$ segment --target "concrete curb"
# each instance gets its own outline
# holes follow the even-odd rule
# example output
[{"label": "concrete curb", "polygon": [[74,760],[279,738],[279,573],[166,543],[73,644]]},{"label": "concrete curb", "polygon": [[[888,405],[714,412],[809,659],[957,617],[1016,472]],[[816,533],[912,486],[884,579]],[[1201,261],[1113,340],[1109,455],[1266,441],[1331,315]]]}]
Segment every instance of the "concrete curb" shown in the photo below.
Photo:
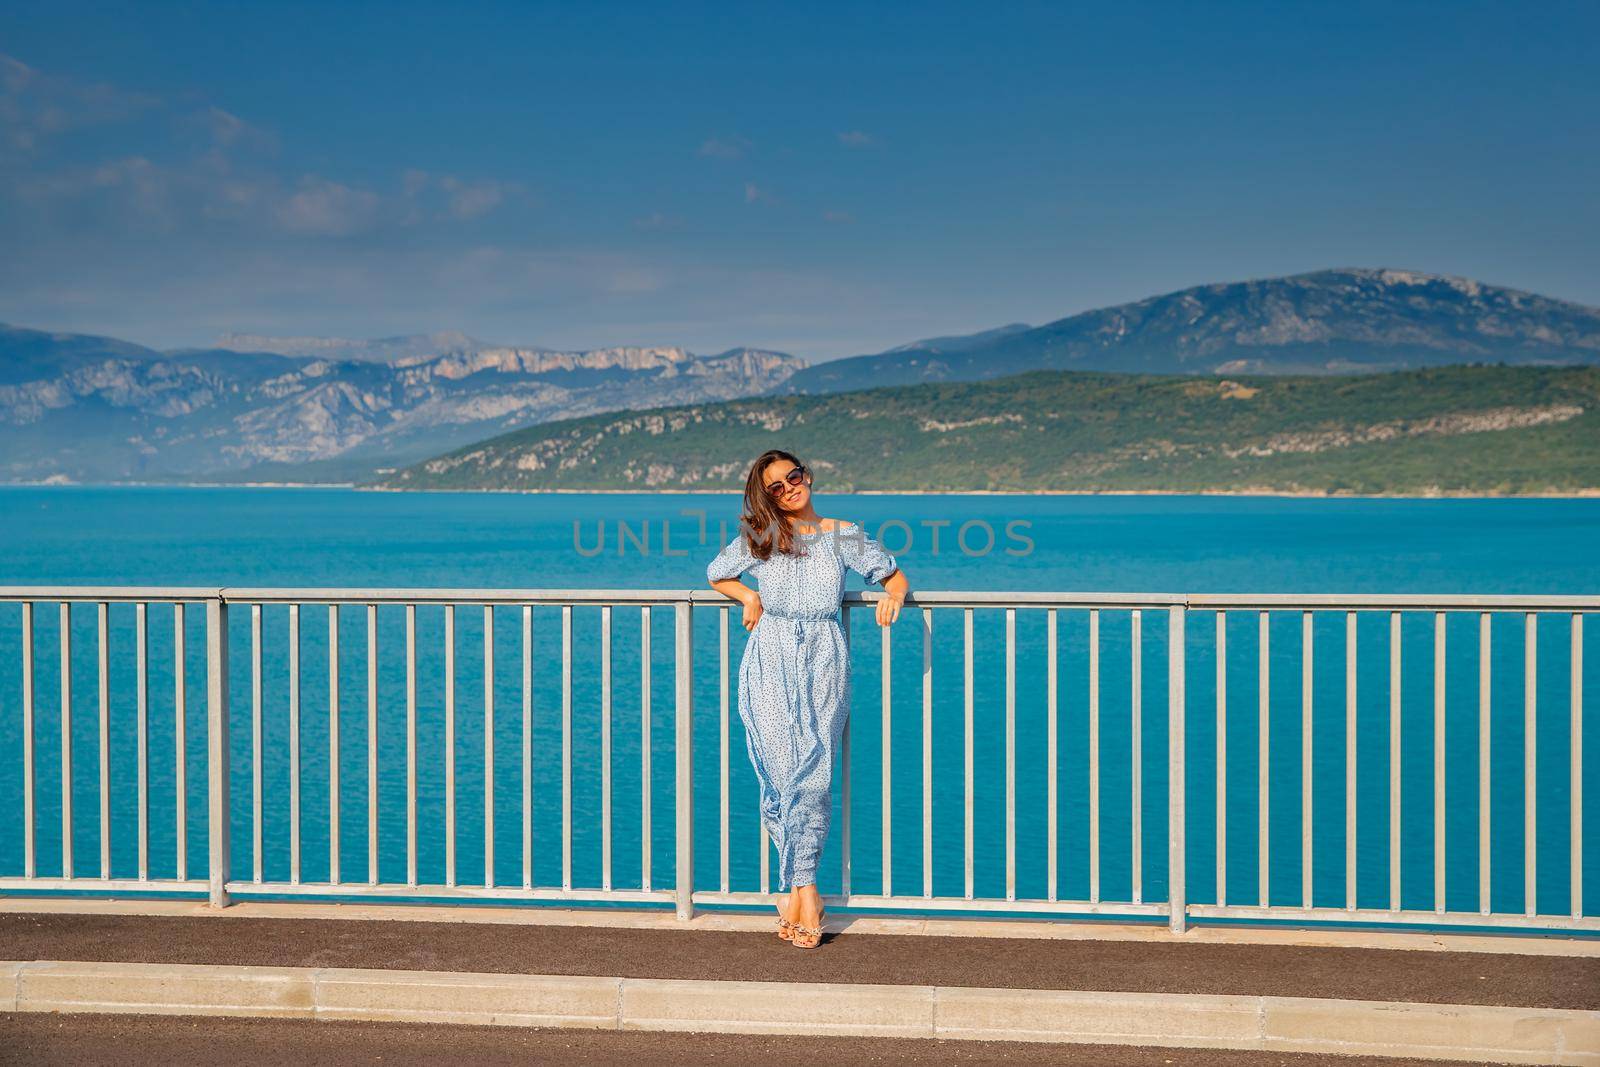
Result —
[{"label": "concrete curb", "polygon": [[25,1012],[83,1012],[247,1016],[761,1034],[809,1033],[832,1036],[1118,1044],[1163,1047],[1194,1047],[1600,1066],[1600,1013],[1551,1009],[1203,995],[1017,990],[921,986],[697,981],[375,970],[104,963],[0,962],[0,1008]]}]

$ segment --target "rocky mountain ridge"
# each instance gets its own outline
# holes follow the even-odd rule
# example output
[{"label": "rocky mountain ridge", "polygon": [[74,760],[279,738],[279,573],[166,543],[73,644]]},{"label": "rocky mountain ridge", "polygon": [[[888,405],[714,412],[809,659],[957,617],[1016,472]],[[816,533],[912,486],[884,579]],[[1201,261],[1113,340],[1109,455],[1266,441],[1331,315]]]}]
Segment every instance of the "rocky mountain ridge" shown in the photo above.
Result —
[{"label": "rocky mountain ridge", "polygon": [[784,393],[818,393],[929,381],[977,380],[1036,370],[1100,370],[1136,373],[1347,374],[1465,363],[1557,364],[1600,363],[1600,309],[1458,277],[1392,269],[1343,268],[1270,279],[1204,285],[1127,304],[1084,312],[1036,328],[1007,327],[967,337],[933,339],[883,352],[813,365],[783,383]]},{"label": "rocky mountain ridge", "polygon": [[[674,346],[609,348],[564,353],[539,349],[487,348],[377,362],[224,350],[159,352],[109,340],[0,327],[0,352],[27,352],[26,365],[0,379],[0,480],[340,480],[519,426],[556,418],[659,404],[664,397],[703,403],[760,393],[774,387],[804,364],[791,355],[744,347],[705,357]],[[61,354],[53,362],[46,353],[53,345]]]}]

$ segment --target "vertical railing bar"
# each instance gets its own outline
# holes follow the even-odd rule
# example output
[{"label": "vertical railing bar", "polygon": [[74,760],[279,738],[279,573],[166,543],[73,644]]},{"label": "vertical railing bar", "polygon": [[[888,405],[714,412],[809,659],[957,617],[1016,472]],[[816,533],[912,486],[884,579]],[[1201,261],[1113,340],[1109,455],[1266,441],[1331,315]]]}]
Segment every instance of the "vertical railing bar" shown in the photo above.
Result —
[{"label": "vertical railing bar", "polygon": [[[24,876],[31,879],[37,876],[36,861],[36,803],[35,798],[37,779],[34,745],[34,724],[35,706],[34,681],[34,604],[25,600],[21,606],[21,681],[24,808]],[[141,852],[141,881],[147,877]],[[141,845],[145,839],[141,825]],[[141,787],[144,782],[141,763]],[[143,808],[141,788],[141,816]]]},{"label": "vertical railing bar", "polygon": [[521,666],[522,670],[521,701],[522,706],[520,747],[521,751],[522,831],[522,882],[525,890],[533,887],[533,838],[532,737],[533,673],[532,604],[524,604],[522,608],[521,632],[522,648]]},{"label": "vertical railing bar", "polygon": [[1100,901],[1100,755],[1099,736],[1100,672],[1099,609],[1091,609],[1089,615],[1089,695],[1088,718],[1089,796],[1089,854],[1090,900],[1096,903]]},{"label": "vertical railing bar", "polygon": [[675,741],[675,901],[677,918],[681,921],[692,918],[694,884],[693,801],[693,604],[685,599],[675,603],[675,688],[674,711]]},{"label": "vertical railing bar", "polygon": [[231,756],[229,700],[230,696],[228,617],[228,605],[218,596],[206,601],[207,645],[207,729],[208,822],[208,894],[210,907],[226,907],[230,903],[227,887],[231,872]]},{"label": "vertical railing bar", "polygon": [[932,670],[932,630],[933,608],[923,608],[922,722],[923,836],[922,840],[923,896],[930,899],[933,894],[933,836],[932,817],[933,813],[932,708],[933,681]]},{"label": "vertical railing bar", "polygon": [[108,881],[111,875],[110,854],[110,767],[109,620],[109,604],[101,600],[97,605],[97,662],[99,747],[98,753],[100,857],[100,878]]},{"label": "vertical railing bar", "polygon": [[573,660],[572,635],[572,604],[563,604],[562,609],[562,885],[565,890],[572,890],[572,688]]},{"label": "vertical railing bar", "polygon": [[1262,610],[1258,615],[1258,902],[1262,908],[1270,905],[1270,613]]},{"label": "vertical railing bar", "polygon": [[1006,673],[1005,700],[1005,784],[1006,796],[1005,819],[1006,861],[1006,900],[1015,900],[1015,633],[1015,608],[1005,609],[1006,641],[1005,663]]},{"label": "vertical railing bar", "polygon": [[1492,775],[1491,730],[1491,617],[1489,612],[1479,612],[1479,809],[1479,912],[1486,915],[1492,911],[1491,888],[1491,781]]},{"label": "vertical railing bar", "polygon": [[651,801],[652,788],[651,661],[652,656],[651,647],[652,619],[650,605],[642,605],[641,610],[641,820],[641,888],[648,892],[652,887],[652,824]]},{"label": "vertical railing bar", "polygon": [[891,627],[881,627],[881,760],[881,826],[882,892],[885,897],[892,896],[892,817],[893,813],[892,794],[892,725],[891,672],[892,662],[890,638]]},{"label": "vertical railing bar", "polygon": [[[771,892],[770,883],[770,855],[771,851],[770,838],[764,820],[760,827],[760,877],[761,893],[766,894]],[[758,805],[760,799],[758,794]]]},{"label": "vertical railing bar", "polygon": [[445,820],[446,886],[456,885],[455,797],[455,604],[446,604],[444,623],[445,653],[445,684],[444,688],[445,722]]},{"label": "vertical railing bar", "polygon": [[1537,614],[1529,611],[1525,616],[1524,754],[1525,758],[1524,775],[1525,915],[1537,915],[1537,838]]},{"label": "vertical railing bar", "polygon": [[406,817],[407,835],[407,886],[417,886],[417,681],[416,658],[416,604],[409,603],[405,605],[406,691],[406,743],[407,807]]},{"label": "vertical railing bar", "polygon": [[1215,744],[1217,769],[1215,802],[1216,808],[1216,902],[1218,906],[1226,906],[1227,842],[1227,676],[1226,609],[1215,612],[1215,678],[1216,735]]},{"label": "vertical railing bar", "polygon": [[730,892],[729,826],[730,814],[729,779],[730,747],[730,662],[729,629],[730,609],[724,605],[718,609],[719,651],[718,671],[719,689],[719,883],[722,893]]},{"label": "vertical railing bar", "polygon": [[62,860],[62,878],[73,878],[72,787],[72,759],[71,714],[72,708],[70,602],[62,601],[59,606],[60,714],[60,769]]},{"label": "vertical railing bar", "polygon": [[970,900],[974,895],[974,690],[973,663],[973,608],[964,608],[964,853],[964,897]]},{"label": "vertical railing bar", "polygon": [[328,609],[329,725],[329,882],[335,885],[341,883],[340,856],[340,759],[341,751],[339,729],[340,710],[339,677],[339,604],[330,602]]},{"label": "vertical railing bar", "polygon": [[494,605],[484,604],[483,643],[484,772],[483,799],[484,821],[484,885],[490,889],[495,885],[494,844],[495,811],[494,768]]},{"label": "vertical railing bar", "polygon": [[[839,771],[841,779],[841,828],[840,833],[841,893],[847,901],[851,894],[852,824],[851,723],[847,716],[841,735],[839,762]],[[851,630],[848,609],[841,607],[841,617],[846,651],[851,648]]]},{"label": "vertical railing bar", "polygon": [[1313,856],[1312,837],[1314,822],[1313,761],[1314,757],[1313,708],[1314,645],[1312,611],[1302,611],[1302,712],[1301,735],[1301,812],[1302,834],[1301,859],[1302,887],[1302,907],[1310,909],[1313,905]]},{"label": "vertical railing bar", "polygon": [[174,604],[174,671],[175,799],[176,876],[179,881],[187,880],[186,695],[185,640],[186,606],[181,601]]},{"label": "vertical railing bar", "polygon": [[[136,734],[138,877],[141,882],[149,879],[148,854],[149,837],[148,788],[148,613],[146,603],[140,601],[135,607]],[[31,632],[27,632],[25,645],[31,669]],[[31,630],[31,604],[25,606],[29,630]],[[24,700],[31,706],[31,677]],[[31,745],[31,728],[25,738]],[[30,813],[29,823],[30,845],[32,828]],[[32,782],[30,773],[29,790],[30,803]],[[31,773],[31,752],[28,764]]]},{"label": "vertical railing bar", "polygon": [[1057,655],[1057,610],[1051,607],[1047,612],[1047,822],[1047,899],[1054,902],[1058,895],[1058,742]]},{"label": "vertical railing bar", "polygon": [[1131,770],[1131,896],[1133,904],[1142,902],[1142,631],[1142,612],[1135,608],[1131,613],[1131,683],[1130,706]]},{"label": "vertical railing bar", "polygon": [[1185,719],[1186,697],[1185,643],[1186,610],[1181,604],[1169,607],[1168,664],[1168,833],[1169,931],[1181,935],[1186,929],[1187,903],[1186,870],[1186,734]]},{"label": "vertical railing bar", "polygon": [[1446,861],[1445,778],[1446,695],[1445,684],[1446,646],[1445,613],[1434,612],[1434,671],[1433,684],[1434,706],[1433,733],[1433,829],[1434,890],[1435,912],[1442,914],[1445,910]]},{"label": "vertical railing bar", "polygon": [[601,605],[601,795],[602,831],[601,851],[602,871],[602,888],[607,891],[612,890],[612,738],[611,627],[612,605]]},{"label": "vertical railing bar", "polygon": [[300,640],[300,604],[291,603],[288,608],[288,648],[289,684],[288,700],[290,815],[290,848],[291,884],[299,884],[301,879],[300,814],[300,689],[299,666]]},{"label": "vertical railing bar", "polygon": [[368,716],[367,733],[368,843],[368,882],[372,885],[379,884],[379,849],[378,810],[379,788],[378,757],[378,659],[377,604],[367,604],[367,698]]},{"label": "vertical railing bar", "polygon": [[1401,906],[1400,844],[1401,818],[1401,728],[1402,724],[1401,653],[1401,613],[1395,611],[1390,613],[1390,659],[1389,684],[1390,692],[1389,737],[1389,854],[1390,911],[1399,911]]},{"label": "vertical railing bar", "polygon": [[371,603],[366,608],[366,884],[378,886],[378,605]]},{"label": "vertical railing bar", "polygon": [[1356,613],[1349,610],[1346,614],[1346,644],[1345,653],[1346,679],[1345,794],[1345,874],[1346,908],[1353,911],[1357,903],[1356,874],[1357,806],[1356,802],[1357,766],[1356,732],[1357,722],[1357,640]]},{"label": "vertical railing bar", "polygon": [[1571,622],[1570,681],[1570,758],[1569,781],[1570,805],[1570,911],[1574,920],[1582,918],[1584,911],[1583,888],[1583,705],[1583,615],[1574,611]]},{"label": "vertical railing bar", "polygon": [[252,847],[252,872],[255,883],[263,882],[263,849],[262,732],[262,694],[261,668],[263,659],[262,604],[251,604],[251,701]]}]

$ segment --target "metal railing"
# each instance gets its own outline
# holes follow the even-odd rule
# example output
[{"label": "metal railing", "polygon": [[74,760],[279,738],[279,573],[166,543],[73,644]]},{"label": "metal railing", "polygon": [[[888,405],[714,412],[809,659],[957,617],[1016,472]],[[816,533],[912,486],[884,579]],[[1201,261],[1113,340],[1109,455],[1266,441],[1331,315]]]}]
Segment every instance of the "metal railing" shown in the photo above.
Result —
[{"label": "metal railing", "polygon": [[[916,592],[907,603],[909,626],[881,630],[877,656],[854,655],[854,678],[877,676],[878,709],[857,692],[836,778],[839,810],[825,895],[839,907],[954,913],[1164,917],[1176,932],[1191,918],[1600,930],[1600,917],[1584,907],[1585,807],[1583,621],[1600,597],[1215,595]],[[200,893],[224,907],[231,895],[638,904],[755,906],[771,899],[770,845],[743,793],[730,602],[713,591],[264,589],[8,587],[0,598],[21,608],[0,621],[0,793],[20,781],[22,824],[0,834],[21,852],[0,860],[0,892]],[[1495,697],[1494,620],[1521,618],[1521,712],[1513,722]],[[1462,741],[1465,672],[1449,670],[1447,631],[1477,619],[1474,746]],[[1547,691],[1561,683],[1539,645],[1565,628],[1565,730],[1556,730]],[[638,674],[613,672],[617,614],[638,610]],[[87,665],[73,651],[93,609],[95,730],[78,721]],[[896,658],[921,668],[917,706],[894,688]],[[696,633],[714,622],[715,671],[696,673]],[[671,680],[670,741],[651,704],[658,681]],[[976,619],[1003,621],[1003,645],[988,649],[974,636]],[[1342,730],[1317,744],[1331,695],[1342,697]],[[1508,770],[1505,744],[1520,758],[1520,794],[1493,786]],[[651,646],[655,613],[673,615],[668,655]],[[1316,674],[1342,621],[1342,672]],[[192,733],[191,684],[204,677],[204,731]],[[1299,616],[1298,664],[1272,631]],[[204,763],[205,804],[192,804],[192,762]],[[191,875],[190,842],[205,837],[204,878]],[[716,716],[696,715],[696,688],[715,690]],[[1299,758],[1271,740],[1298,722]],[[960,616],[957,641],[934,629],[935,614]],[[73,850],[78,840],[98,844],[94,875]],[[54,616],[56,657],[41,652],[40,629]],[[1254,681],[1253,715],[1240,716],[1236,691]],[[1283,699],[1283,667],[1299,666],[1299,689]],[[74,770],[74,752],[93,752],[98,774]],[[1287,828],[1301,843],[1287,858],[1273,843]],[[880,594],[847,595],[848,619]],[[326,624],[310,634],[308,607],[326,607]],[[695,767],[715,728],[715,764]],[[1363,658],[1362,627],[1386,655]],[[575,640],[575,614],[598,630]],[[354,649],[339,641],[364,616]],[[670,750],[670,779],[652,772]],[[1432,672],[1411,665],[1426,646]],[[1565,769],[1538,758],[1551,745]],[[656,814],[671,805],[670,835]]]}]

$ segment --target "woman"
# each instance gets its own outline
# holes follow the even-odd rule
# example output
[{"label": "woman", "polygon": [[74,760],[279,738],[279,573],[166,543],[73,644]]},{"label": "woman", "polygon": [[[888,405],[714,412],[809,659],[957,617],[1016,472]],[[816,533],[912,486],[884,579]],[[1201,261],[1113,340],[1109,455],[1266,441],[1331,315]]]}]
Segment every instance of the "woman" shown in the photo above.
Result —
[{"label": "woman", "polygon": [[[778,904],[778,935],[799,948],[816,948],[821,942],[822,902],[816,886],[817,864],[829,826],[833,764],[850,706],[850,661],[840,615],[846,567],[887,590],[876,604],[876,621],[883,627],[896,621],[909,585],[893,558],[855,522],[819,517],[812,503],[812,473],[791,453],[771,449],[756,460],[747,477],[740,533],[707,566],[711,586],[743,604],[743,623],[750,635],[739,666],[738,710],[746,731],[748,752],[760,784],[762,821],[779,853],[779,887],[790,892]],[[759,592],[738,579],[747,569],[758,578]]]}]

